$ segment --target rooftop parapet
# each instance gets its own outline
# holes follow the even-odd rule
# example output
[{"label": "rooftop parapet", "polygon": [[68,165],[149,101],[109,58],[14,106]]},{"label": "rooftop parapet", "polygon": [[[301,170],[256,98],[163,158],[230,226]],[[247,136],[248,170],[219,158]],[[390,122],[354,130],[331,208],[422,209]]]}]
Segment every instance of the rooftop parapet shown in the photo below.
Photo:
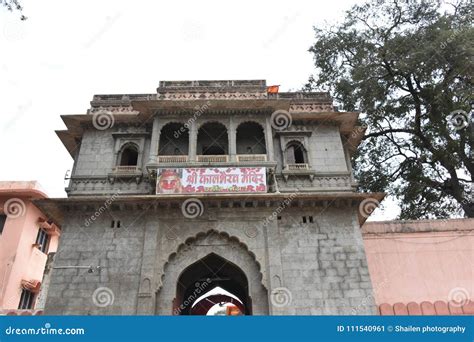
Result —
[{"label": "rooftop parapet", "polygon": [[266,89],[266,80],[196,80],[194,81],[160,81],[157,91],[159,93],[161,89],[165,89],[168,91],[172,90],[176,90],[180,91],[188,89],[205,88],[213,89],[214,88],[220,89],[221,88],[247,88]]},{"label": "rooftop parapet", "polygon": [[267,90],[266,80],[196,80],[194,81],[160,81],[156,94],[102,94],[94,95],[91,104],[91,108],[123,107],[125,111],[133,111],[131,108],[133,101],[177,100],[204,100],[211,99],[234,100],[258,99],[265,100],[289,100],[295,103],[314,103],[327,105],[332,108],[332,99],[328,92],[290,92],[268,93]]},{"label": "rooftop parapet", "polygon": [[38,181],[0,181],[0,196],[23,196],[37,198],[46,198],[48,197],[46,193],[41,186]]}]

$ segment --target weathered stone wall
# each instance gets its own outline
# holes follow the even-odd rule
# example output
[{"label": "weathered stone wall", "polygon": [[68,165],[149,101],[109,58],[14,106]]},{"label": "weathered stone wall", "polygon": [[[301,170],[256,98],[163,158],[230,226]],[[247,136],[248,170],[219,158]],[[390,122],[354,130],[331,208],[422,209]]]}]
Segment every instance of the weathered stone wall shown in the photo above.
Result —
[{"label": "weathered stone wall", "polygon": [[[80,148],[76,159],[68,188],[66,189],[69,195],[88,195],[119,194],[123,195],[130,194],[148,194],[152,192],[153,188],[148,180],[148,176],[144,167],[148,160],[150,140],[147,137],[147,127],[134,128],[114,127],[104,130],[100,130],[92,127],[84,131]],[[139,146],[140,152],[137,166],[140,168],[139,174],[122,177],[113,177],[113,169],[117,164],[120,148],[128,142],[132,142]]]},{"label": "weathered stone wall", "polygon": [[[85,227],[85,220],[91,215],[70,215],[63,226],[63,238],[55,259],[46,306],[46,312],[54,314],[134,314],[136,310],[137,293],[140,277],[140,267],[142,258],[144,238],[143,219],[123,213],[121,227],[127,227],[131,222],[127,217],[133,218],[133,228],[111,228],[112,217],[104,213],[93,223],[89,227]],[[101,287],[107,287],[111,289],[114,297],[113,304],[102,308],[94,304],[94,298],[100,302],[107,298],[94,296],[94,291]],[[79,268],[69,268],[73,266],[92,266],[94,273],[89,273],[87,269]],[[96,266],[102,267],[99,271]]]},{"label": "weathered stone wall", "polygon": [[349,172],[345,159],[340,132],[338,126],[318,125],[311,128],[313,132],[310,138],[310,144],[309,155],[310,163],[315,171],[320,173],[343,172]]},{"label": "weathered stone wall", "polygon": [[[247,276],[253,314],[359,314],[376,313],[354,201],[325,202],[325,208],[317,208],[317,201],[275,209],[274,202],[254,199],[239,201],[228,198],[212,205],[206,201],[213,196],[201,198],[206,203],[203,214],[193,219],[184,217],[178,204],[159,197],[150,206],[125,200],[127,195],[154,194],[153,176],[158,167],[262,166],[276,169],[269,181],[272,191],[290,194],[295,192],[320,194],[352,192],[354,184],[337,121],[303,118],[310,114],[337,116],[328,93],[289,93],[267,94],[264,81],[216,81],[161,82],[156,94],[120,95],[95,95],[89,113],[111,112],[118,121],[107,129],[90,127],[85,129],[68,190],[68,196],[121,196],[120,203],[105,207],[93,203],[79,204],[63,203],[68,209],[64,214],[62,242],[56,257],[46,308],[47,314],[172,314],[178,276],[191,264],[212,253],[236,265]],[[221,137],[229,155],[229,161],[210,165],[198,158],[204,144],[196,139],[201,125],[212,121],[221,123],[227,129],[227,136]],[[161,130],[168,122],[186,123],[189,129],[188,162],[172,158],[165,161],[158,156]],[[252,146],[254,137],[250,134],[237,145],[236,137],[239,124],[248,121],[259,123],[263,130],[267,159],[236,162],[239,153],[247,153],[247,147]],[[136,117],[128,124],[118,119],[121,114],[139,114],[130,101],[158,100],[183,107],[176,113],[172,107],[154,112],[146,109],[141,114],[150,121],[142,123]],[[130,142],[138,146],[139,156],[137,166],[116,168],[120,150]],[[263,100],[279,100],[290,110],[282,115],[293,125],[273,127],[277,105]],[[302,145],[306,155],[304,162],[296,163],[297,152],[291,156],[288,143]],[[222,100],[231,100],[222,113]],[[171,144],[169,149],[163,153],[175,153]],[[202,106],[198,105],[202,99],[209,99]],[[290,114],[303,114],[292,119]],[[198,99],[197,106],[188,106]],[[88,265],[94,272],[89,274]]]},{"label": "weathered stone wall", "polygon": [[[336,173],[349,172],[344,155],[344,151],[340,134],[338,127],[325,124],[315,125],[295,125],[290,126],[294,131],[294,135],[298,136],[300,130],[311,131],[311,134],[308,138],[308,146],[304,146],[307,150],[308,162],[313,170],[317,173]],[[283,166],[283,152],[279,137],[275,135],[274,142],[276,159],[278,162],[277,172],[281,171]]]},{"label": "weathered stone wall", "polygon": [[[183,218],[180,208],[135,210],[130,209],[112,210],[103,213],[94,221],[87,221],[93,213],[69,213],[63,226],[62,243],[57,253],[46,304],[46,314],[172,314],[172,301],[176,294],[176,279],[186,267],[212,252],[232,262],[245,272],[249,282],[254,314],[370,314],[375,312],[362,241],[356,220],[356,212],[350,208],[302,209],[286,208],[273,220],[266,220],[277,208],[206,208],[202,216],[193,219]],[[90,266],[94,269],[94,273],[88,273],[87,269],[63,269],[64,266]],[[120,228],[111,228],[111,220],[120,221]],[[108,295],[113,297],[113,302],[108,302]],[[307,223],[302,222],[302,216],[306,216]]]},{"label": "weathered stone wall", "polygon": [[328,315],[375,314],[375,306],[363,243],[355,210],[347,208],[330,208],[308,211],[293,212],[291,216],[283,213],[278,224],[280,234],[283,286],[288,288],[292,296],[292,305],[285,306],[277,313],[295,315]]},{"label": "weathered stone wall", "polygon": [[114,141],[112,133],[116,129],[108,129],[103,131],[92,128],[85,131],[82,140],[78,156],[75,162],[75,171],[73,176],[103,176],[110,172],[115,163],[113,150],[114,148]]},{"label": "weathered stone wall", "polygon": [[[119,193],[123,195],[130,194],[150,194],[155,192],[148,178],[148,174],[145,167],[149,160],[150,150],[150,128],[144,127],[136,128],[114,127],[104,130],[99,130],[92,127],[84,132],[81,144],[68,190],[68,195],[94,195]],[[298,188],[304,191],[351,191],[352,178],[345,157],[341,138],[338,127],[329,125],[313,125],[299,126],[295,124],[292,128],[296,137],[301,129],[312,133],[306,138],[306,145],[308,162],[312,176],[306,175],[291,174],[285,179],[279,175],[283,168],[284,163],[281,139],[276,134],[273,140],[274,159],[277,163],[276,170],[280,191],[294,191]],[[114,177],[111,182],[112,170],[116,166],[120,147],[128,141],[132,141],[140,145],[140,155],[138,165],[141,170],[138,178],[133,175],[129,177]],[[246,119],[236,114],[233,118],[235,127],[242,123],[250,120],[259,124],[266,129],[262,119],[255,118],[250,115]],[[218,119],[204,115],[197,119],[196,125],[200,125],[206,122],[218,121],[228,126],[228,119]],[[171,118],[163,118],[160,128],[170,122],[176,122]],[[254,145],[250,140],[247,144],[242,142],[242,146]],[[166,165],[170,167],[182,167],[182,165]],[[198,147],[198,155],[202,151]]]}]

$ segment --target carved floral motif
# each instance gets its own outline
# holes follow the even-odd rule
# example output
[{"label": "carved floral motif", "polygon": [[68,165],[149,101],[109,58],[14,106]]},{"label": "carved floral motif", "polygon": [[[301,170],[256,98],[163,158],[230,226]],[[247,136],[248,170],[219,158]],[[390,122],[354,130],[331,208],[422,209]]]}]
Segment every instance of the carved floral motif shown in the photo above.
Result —
[{"label": "carved floral motif", "polygon": [[318,103],[302,103],[298,104],[291,104],[290,107],[290,112],[333,112],[334,110],[332,104]]},{"label": "carved floral motif", "polygon": [[90,114],[99,113],[104,112],[102,113],[117,114],[137,114],[140,112],[136,110],[134,110],[132,106],[109,106],[105,107],[101,106],[99,107],[94,107],[90,109],[89,109],[88,113]]}]

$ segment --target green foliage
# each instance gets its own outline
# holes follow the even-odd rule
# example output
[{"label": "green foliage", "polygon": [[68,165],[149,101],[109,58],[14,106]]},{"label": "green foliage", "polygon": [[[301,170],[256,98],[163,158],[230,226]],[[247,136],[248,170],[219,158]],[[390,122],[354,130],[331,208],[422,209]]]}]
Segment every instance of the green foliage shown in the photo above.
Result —
[{"label": "green foliage", "polygon": [[315,28],[316,42],[309,50],[313,53],[317,73],[309,79],[306,89],[330,91],[338,103],[347,111],[362,111],[361,123],[369,128],[355,158],[356,175],[363,191],[385,191],[398,199],[402,210],[399,218],[408,219],[458,216],[462,213],[469,217],[474,217],[473,194],[473,182],[474,164],[471,154],[473,145],[473,133],[471,120],[472,86],[472,77],[474,70],[474,29],[472,25],[472,7],[469,1],[462,1],[454,4],[429,1],[374,1],[352,7],[346,14],[344,21],[339,24],[322,28]]},{"label": "green foliage", "polygon": [[18,11],[20,14],[20,20],[24,21],[25,20],[28,18],[22,13],[23,9],[23,8],[18,0],[0,0],[0,7],[2,6],[11,12],[16,11]]}]

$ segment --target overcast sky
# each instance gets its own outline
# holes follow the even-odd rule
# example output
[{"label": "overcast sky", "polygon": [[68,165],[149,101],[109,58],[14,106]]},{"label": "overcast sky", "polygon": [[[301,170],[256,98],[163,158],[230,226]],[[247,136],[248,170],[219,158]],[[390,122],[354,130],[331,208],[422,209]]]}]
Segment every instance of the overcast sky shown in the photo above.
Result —
[{"label": "overcast sky", "polygon": [[[0,168],[0,180],[38,180],[51,197],[64,197],[65,173],[72,168],[72,160],[54,131],[65,128],[60,118],[60,114],[85,114],[93,94],[134,93],[155,93],[159,80],[234,79],[266,79],[268,84],[280,84],[283,91],[300,89],[314,69],[311,54],[307,51],[314,40],[313,27],[340,20],[345,12],[355,1],[344,0],[332,1],[237,1],[47,1],[22,0],[27,21],[20,21],[17,13],[10,13],[0,7],[0,94],[1,98],[0,131],[0,146],[2,161]],[[389,213],[376,215],[377,219],[388,219],[397,215],[391,209]]]}]

